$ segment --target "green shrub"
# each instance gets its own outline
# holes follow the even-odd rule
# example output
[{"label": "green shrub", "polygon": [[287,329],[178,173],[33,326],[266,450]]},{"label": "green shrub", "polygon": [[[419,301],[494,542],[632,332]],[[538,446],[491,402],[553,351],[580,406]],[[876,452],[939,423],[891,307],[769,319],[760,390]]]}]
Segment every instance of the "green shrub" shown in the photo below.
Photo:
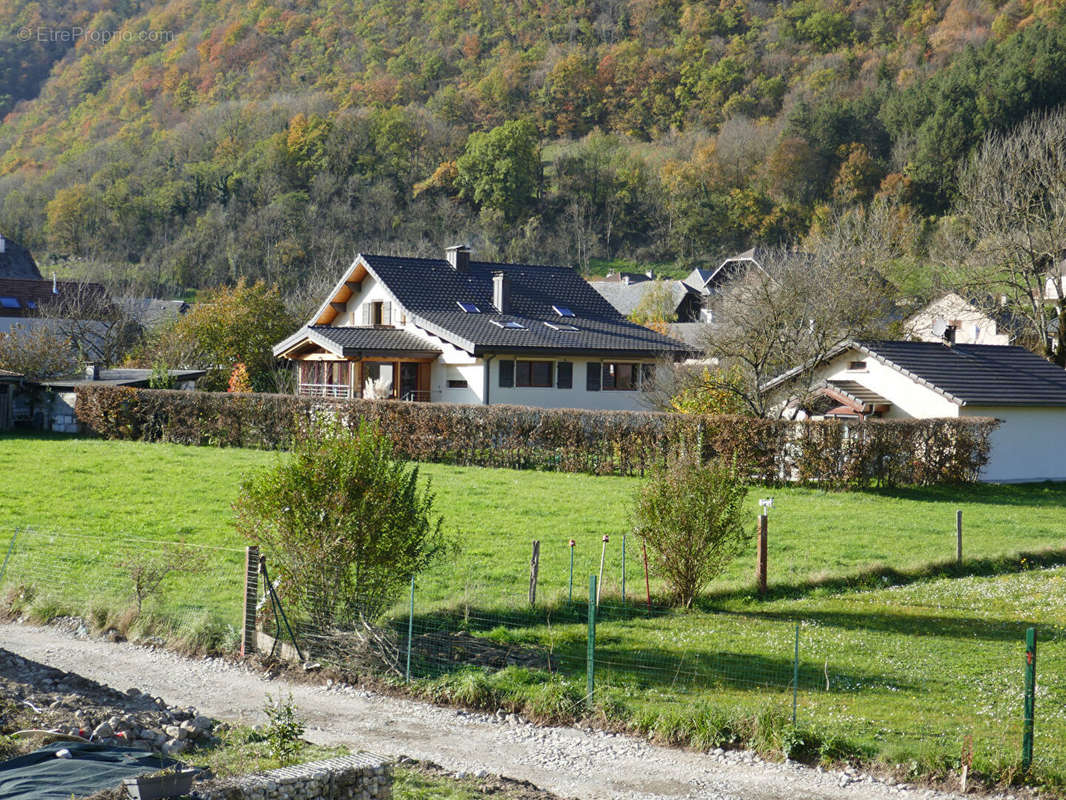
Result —
[{"label": "green shrub", "polygon": [[373,423],[362,422],[352,431],[335,421],[327,420],[310,424],[296,439],[292,456],[244,482],[235,505],[237,531],[261,546],[273,564],[281,595],[303,612],[318,631],[365,617],[376,618],[417,574],[444,550],[440,520],[432,515],[433,495],[428,485],[420,488],[418,468],[407,464]]},{"label": "green shrub", "polygon": [[634,514],[634,531],[651,550],[675,602],[687,609],[709,581],[721,573],[730,561],[741,552],[751,535],[741,518],[747,487],[734,465],[718,459],[702,464],[693,458],[682,458],[654,470],[640,492]]},{"label": "green shrub", "polygon": [[277,702],[268,694],[264,711],[268,719],[264,735],[274,757],[283,764],[291,763],[303,747],[302,737],[306,728],[298,716],[291,694],[284,701],[279,697]]}]

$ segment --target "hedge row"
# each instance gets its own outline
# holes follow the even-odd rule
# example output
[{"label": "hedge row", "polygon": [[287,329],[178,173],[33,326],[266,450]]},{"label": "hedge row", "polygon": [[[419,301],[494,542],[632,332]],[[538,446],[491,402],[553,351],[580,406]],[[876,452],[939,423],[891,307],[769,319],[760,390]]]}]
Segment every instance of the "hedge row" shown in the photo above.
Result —
[{"label": "hedge row", "polygon": [[353,424],[364,418],[378,423],[405,456],[415,460],[483,466],[626,475],[640,474],[669,455],[697,448],[704,459],[719,454],[732,455],[753,480],[769,484],[794,481],[830,486],[850,486],[959,483],[975,480],[989,455],[989,435],[997,423],[989,419],[878,420],[861,422],[815,421],[796,422],[738,417],[655,413],[541,409],[516,406],[481,406],[362,400],[331,400],[284,395],[183,392],[93,386],[78,389],[77,416],[87,429],[105,438],[274,449],[286,448],[298,426],[326,410]]}]

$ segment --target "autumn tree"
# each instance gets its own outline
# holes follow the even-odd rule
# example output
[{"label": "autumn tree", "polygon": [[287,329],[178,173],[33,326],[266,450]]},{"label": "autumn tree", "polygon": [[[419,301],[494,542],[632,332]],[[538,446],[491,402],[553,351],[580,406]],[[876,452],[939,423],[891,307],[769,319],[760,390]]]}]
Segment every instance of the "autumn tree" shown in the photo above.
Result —
[{"label": "autumn tree", "polygon": [[1002,302],[1023,328],[1022,339],[1031,343],[1036,351],[1060,365],[1066,365],[1066,280],[1062,279],[1064,246],[1066,242],[1066,113],[1059,111],[1032,116],[1009,134],[989,134],[962,173],[959,181],[960,198],[955,211],[967,225],[963,234],[966,245],[956,249],[955,280],[992,312],[1003,312]]},{"label": "autumn tree", "polygon": [[37,323],[28,325],[16,324],[6,333],[0,333],[0,368],[20,374],[30,381],[36,381],[68,376],[76,372],[78,368],[78,361],[67,339],[49,325]]},{"label": "autumn tree", "polygon": [[297,323],[287,310],[278,287],[260,283],[249,284],[243,278],[231,287],[223,287],[206,293],[166,332],[166,340],[160,343],[160,349],[188,352],[189,363],[181,366],[198,366],[209,370],[208,385],[224,391],[234,366],[244,363],[252,387],[257,391],[275,391],[277,384],[272,346],[295,331]]},{"label": "autumn tree", "polygon": [[499,126],[486,133],[474,132],[468,139],[463,153],[456,162],[455,184],[461,197],[470,201],[480,208],[487,209],[500,215],[505,223],[511,224],[532,213],[540,190],[542,171],[539,136],[534,125],[527,120],[515,120]]}]

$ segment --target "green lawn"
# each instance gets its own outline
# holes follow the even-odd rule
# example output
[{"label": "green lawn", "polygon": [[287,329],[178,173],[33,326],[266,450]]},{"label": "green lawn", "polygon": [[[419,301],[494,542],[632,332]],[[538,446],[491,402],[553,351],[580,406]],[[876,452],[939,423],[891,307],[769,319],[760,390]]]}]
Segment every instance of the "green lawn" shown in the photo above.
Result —
[{"label": "green lawn", "polygon": [[[753,549],[735,562],[694,612],[642,611],[643,577],[637,542],[627,539],[626,608],[620,608],[622,537],[638,479],[423,465],[437,493],[437,506],[459,550],[417,579],[416,631],[461,627],[491,639],[549,651],[563,678],[551,681],[511,669],[493,676],[474,675],[415,657],[415,674],[444,674],[421,683],[426,693],[491,706],[508,697],[546,715],[574,706],[584,689],[587,575],[598,570],[603,534],[610,535],[597,646],[599,713],[665,740],[708,744],[728,737],[757,744],[790,715],[797,622],[800,648],[797,720],[828,757],[858,748],[905,773],[933,773],[956,766],[970,737],[977,771],[1008,778],[1019,753],[1024,629],[1032,623],[1040,630],[1036,764],[1043,781],[1066,782],[1066,556],[1061,536],[1066,507],[1066,485],[824,493],[812,489],[752,489],[748,499],[753,525],[759,496],[774,495],[770,527],[770,597],[761,601],[752,593]],[[18,541],[2,588],[31,577],[83,602],[106,587],[113,605],[127,579],[116,563],[124,554],[159,548],[150,542],[179,540],[203,547],[206,568],[195,576],[172,577],[164,597],[148,609],[211,615],[236,624],[243,545],[232,528],[230,506],[243,475],[285,456],[273,453],[42,437],[0,439],[0,532],[32,526]],[[542,541],[538,611],[527,611],[530,541]],[[953,568],[956,508],[965,512],[965,564]],[[569,538],[575,538],[575,605],[567,604]]]}]

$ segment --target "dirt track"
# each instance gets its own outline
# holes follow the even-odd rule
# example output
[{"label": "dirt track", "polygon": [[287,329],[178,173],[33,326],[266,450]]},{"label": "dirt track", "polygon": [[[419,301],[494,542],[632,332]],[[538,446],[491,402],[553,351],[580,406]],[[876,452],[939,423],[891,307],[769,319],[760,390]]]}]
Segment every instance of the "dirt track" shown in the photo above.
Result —
[{"label": "dirt track", "polygon": [[391,757],[405,756],[436,762],[454,771],[493,773],[524,780],[565,797],[640,800],[683,798],[754,800],[878,800],[885,798],[954,797],[947,794],[890,785],[863,776],[819,771],[790,764],[765,763],[743,753],[701,754],[654,746],[635,738],[567,728],[545,728],[373,694],[349,687],[324,688],[269,679],[249,669],[217,660],[190,660],[165,652],[124,643],[115,644],[50,629],[18,625],[0,625],[0,646],[26,657],[103,682],[123,691],[132,686],[177,705],[190,705],[215,718],[257,724],[265,721],[261,711],[266,695],[291,694],[307,725],[307,738],[317,743],[345,745]]}]

